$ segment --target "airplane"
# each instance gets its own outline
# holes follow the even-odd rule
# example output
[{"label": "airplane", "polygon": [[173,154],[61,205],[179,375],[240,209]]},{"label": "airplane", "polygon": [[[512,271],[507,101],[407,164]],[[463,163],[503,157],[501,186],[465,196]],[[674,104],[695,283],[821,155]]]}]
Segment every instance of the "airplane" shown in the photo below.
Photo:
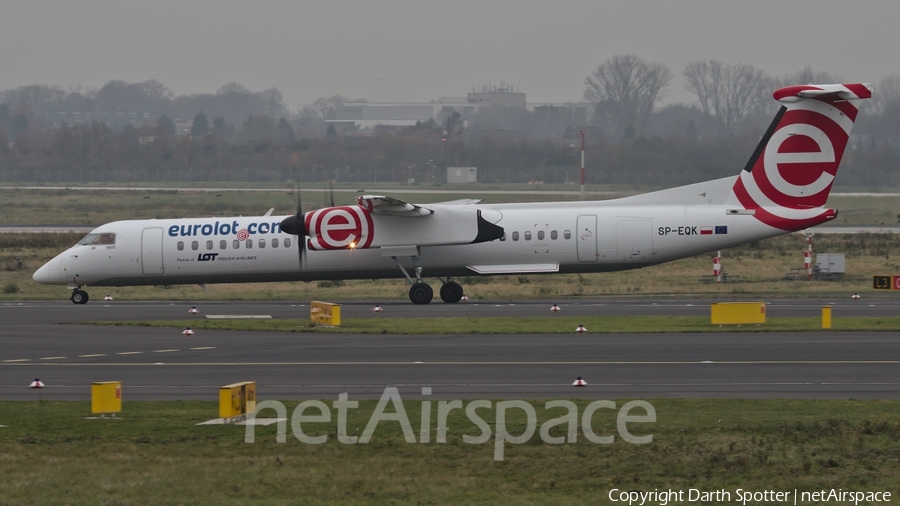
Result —
[{"label": "airplane", "polygon": [[68,286],[73,304],[88,303],[87,286],[127,286],[396,278],[404,277],[410,283],[409,300],[417,305],[432,302],[433,289],[422,277],[439,278],[441,300],[454,304],[463,298],[463,287],[453,279],[464,276],[548,273],[588,273],[640,268],[801,230],[835,219],[837,211],[825,205],[862,100],[872,97],[870,84],[791,85],[774,91],[773,98],[782,105],[743,170],[735,176],[612,200],[541,203],[482,204],[476,199],[417,205],[381,195],[357,196],[355,205],[331,206],[303,213],[299,207],[294,215],[242,217],[114,221],[100,226],[38,269],[32,277],[38,283]]}]

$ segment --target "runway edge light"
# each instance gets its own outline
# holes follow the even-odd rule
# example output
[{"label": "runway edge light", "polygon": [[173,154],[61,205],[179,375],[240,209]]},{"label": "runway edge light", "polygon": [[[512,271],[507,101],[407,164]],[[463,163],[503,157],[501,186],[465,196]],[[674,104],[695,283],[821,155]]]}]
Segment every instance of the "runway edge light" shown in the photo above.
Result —
[{"label": "runway edge light", "polygon": [[379,304],[378,306],[377,304],[372,308],[371,312],[374,313],[381,313],[382,311],[382,309]]},{"label": "runway edge light", "polygon": [[182,335],[187,336],[189,336],[194,335],[194,331],[189,327],[186,327],[184,331],[183,330]]},{"label": "runway edge light", "polygon": [[583,387],[587,385],[586,381],[580,376],[578,376],[576,380],[572,383],[572,386],[579,387]]},{"label": "runway edge light", "polygon": [[551,308],[550,307],[550,312],[560,312],[561,310],[561,309],[557,304],[553,304]]},{"label": "runway edge light", "polygon": [[199,312],[196,306],[192,306],[192,308],[188,311],[190,315],[191,314],[198,314]]},{"label": "runway edge light", "polygon": [[33,382],[30,383],[29,387],[32,388],[42,388],[45,386],[44,383],[39,380],[39,378],[35,378]]},{"label": "runway edge light", "polygon": [[587,332],[586,328],[582,325],[580,325],[576,328],[575,332],[578,333],[585,333]]}]

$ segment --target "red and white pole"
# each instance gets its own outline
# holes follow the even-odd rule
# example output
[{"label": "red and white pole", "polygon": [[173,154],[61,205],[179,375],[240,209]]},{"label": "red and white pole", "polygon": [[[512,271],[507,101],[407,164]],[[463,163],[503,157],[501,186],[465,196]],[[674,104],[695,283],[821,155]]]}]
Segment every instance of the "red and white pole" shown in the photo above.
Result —
[{"label": "red and white pole", "polygon": [[811,260],[812,248],[812,237],[808,237],[808,248],[804,255],[804,266],[807,270],[808,274],[808,280],[812,280],[813,275],[812,268]]},{"label": "red and white pole", "polygon": [[717,283],[721,282],[721,253],[722,252],[718,251],[713,263],[713,274],[716,278]]},{"label": "red and white pole", "polygon": [[584,200],[585,182],[585,145],[585,130],[580,130],[581,138],[581,181],[580,179],[581,187],[581,200]]}]

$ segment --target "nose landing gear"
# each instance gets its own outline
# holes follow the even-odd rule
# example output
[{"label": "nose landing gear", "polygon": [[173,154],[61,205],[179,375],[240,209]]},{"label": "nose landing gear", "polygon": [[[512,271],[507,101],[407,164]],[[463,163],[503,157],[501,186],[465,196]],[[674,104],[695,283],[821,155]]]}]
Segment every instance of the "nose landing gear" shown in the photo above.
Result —
[{"label": "nose landing gear", "polygon": [[75,304],[82,304],[82,305],[87,303],[89,299],[88,293],[77,288],[73,290],[70,300]]}]

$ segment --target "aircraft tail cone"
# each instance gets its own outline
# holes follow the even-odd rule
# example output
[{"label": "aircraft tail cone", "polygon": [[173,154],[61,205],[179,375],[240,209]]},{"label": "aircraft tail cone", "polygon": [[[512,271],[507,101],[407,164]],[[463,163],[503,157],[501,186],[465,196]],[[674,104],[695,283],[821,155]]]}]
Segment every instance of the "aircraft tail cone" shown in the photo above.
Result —
[{"label": "aircraft tail cone", "polygon": [[371,312],[374,313],[381,313],[382,311],[382,309],[379,304],[378,306],[377,304],[372,308]]},{"label": "aircraft tail cone", "polygon": [[39,378],[35,378],[34,381],[28,386],[31,388],[37,389],[45,387],[44,383],[39,380]]},{"label": "aircraft tail cone", "polygon": [[191,314],[198,314],[199,312],[199,311],[196,306],[194,306],[188,311],[190,315]]},{"label": "aircraft tail cone", "polygon": [[194,331],[189,327],[186,327],[184,331],[183,330],[182,335],[187,336],[189,336],[194,335]]},{"label": "aircraft tail cone", "polygon": [[576,380],[572,383],[572,386],[578,387],[582,387],[587,386],[587,384],[585,380],[580,376],[578,376]]},{"label": "aircraft tail cone", "polygon": [[557,304],[553,304],[551,308],[550,307],[550,312],[560,312],[561,310],[561,309]]},{"label": "aircraft tail cone", "polygon": [[582,325],[580,325],[576,328],[575,332],[578,333],[585,333],[587,332],[586,328]]},{"label": "aircraft tail cone", "polygon": [[104,297],[104,301],[112,301],[113,299],[113,297],[109,294],[108,294]]}]

